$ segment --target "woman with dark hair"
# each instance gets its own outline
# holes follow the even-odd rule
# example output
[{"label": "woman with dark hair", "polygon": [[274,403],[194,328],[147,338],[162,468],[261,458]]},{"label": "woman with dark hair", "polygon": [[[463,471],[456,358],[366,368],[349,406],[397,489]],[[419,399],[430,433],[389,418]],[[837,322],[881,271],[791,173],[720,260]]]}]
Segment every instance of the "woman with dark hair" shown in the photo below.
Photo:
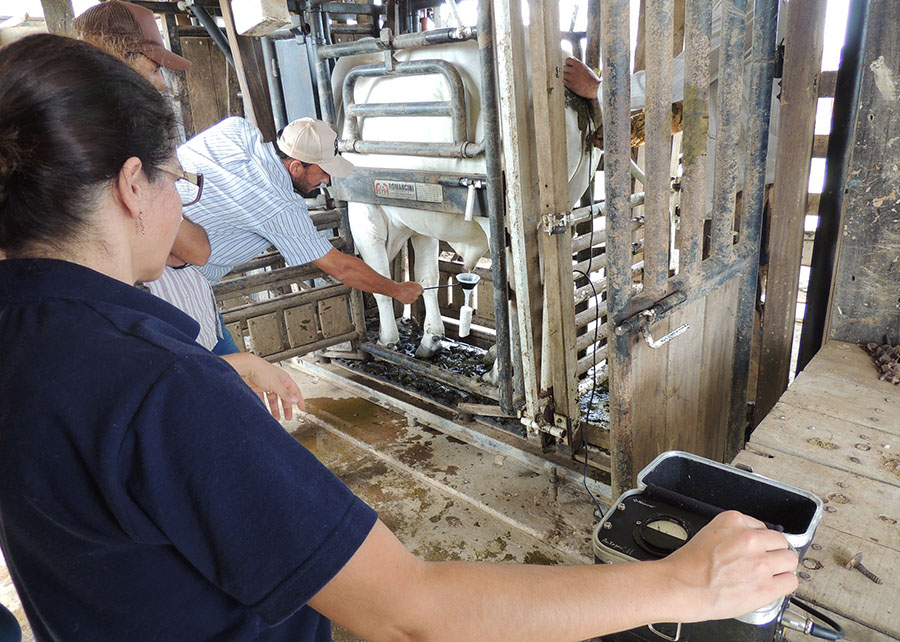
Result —
[{"label": "woman with dark hair", "polygon": [[783,536],[736,512],[722,513],[678,552],[657,562],[571,567],[422,562],[410,554],[373,513],[274,420],[231,368],[195,343],[196,321],[131,284],[160,274],[176,233],[183,206],[174,182],[185,178],[174,154],[174,119],[164,98],[140,76],[118,60],[82,42],[42,34],[0,49],[0,250],[7,252],[0,274],[0,545],[37,640],[331,640],[329,617],[369,640],[577,640],[658,621],[697,621],[745,614],[796,588],[796,559]]},{"label": "woman with dark hair", "polygon": [[[273,416],[280,420],[282,409],[287,420],[293,417],[293,404],[304,407],[301,391],[287,373],[254,354],[239,351],[229,332],[220,321],[213,292],[207,280],[194,266],[204,264],[209,258],[210,248],[205,229],[183,218],[162,277],[144,283],[150,292],[174,305],[199,323],[199,332],[195,341],[224,358],[261,398],[267,400]],[[176,71],[189,69],[189,61],[165,49],[153,12],[143,7],[118,0],[111,0],[90,8],[75,19],[75,31],[79,38],[122,60],[162,92],[166,89],[160,66]],[[203,194],[199,176],[184,174],[198,183],[188,186],[187,192],[198,198]]]}]

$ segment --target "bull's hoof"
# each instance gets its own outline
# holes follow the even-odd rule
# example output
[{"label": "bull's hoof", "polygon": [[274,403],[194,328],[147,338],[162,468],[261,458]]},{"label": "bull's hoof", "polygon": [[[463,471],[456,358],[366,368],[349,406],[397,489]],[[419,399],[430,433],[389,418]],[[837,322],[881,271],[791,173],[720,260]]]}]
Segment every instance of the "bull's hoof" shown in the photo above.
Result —
[{"label": "bull's hoof", "polygon": [[398,342],[399,341],[390,342],[386,343],[381,341],[382,340],[378,340],[377,345],[391,350],[395,350],[397,346]]},{"label": "bull's hoof", "polygon": [[488,349],[482,356],[482,361],[483,365],[492,366],[496,362],[497,356],[497,349],[496,344]]},{"label": "bull's hoof", "polygon": [[499,384],[499,369],[495,363],[491,370],[485,373],[481,376],[481,380],[491,385],[496,386]]},{"label": "bull's hoof", "polygon": [[434,337],[432,341],[427,342],[424,340],[420,343],[415,353],[415,357],[419,359],[430,359],[442,350],[443,346],[440,337]]}]

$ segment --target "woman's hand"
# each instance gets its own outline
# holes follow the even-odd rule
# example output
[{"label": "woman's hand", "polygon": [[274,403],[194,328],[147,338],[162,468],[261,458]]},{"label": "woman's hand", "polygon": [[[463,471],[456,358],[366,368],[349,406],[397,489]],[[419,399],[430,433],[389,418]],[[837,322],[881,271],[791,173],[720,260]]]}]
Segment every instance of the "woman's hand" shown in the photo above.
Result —
[{"label": "woman's hand", "polygon": [[[302,411],[306,408],[301,392],[296,384],[287,373],[276,366],[251,353],[234,353],[221,357],[237,371],[251,389],[266,403],[273,417],[280,420],[282,412],[285,420],[290,420],[293,415],[293,405],[296,404]],[[279,399],[282,407],[279,409]]]},{"label": "woman's hand", "polygon": [[798,563],[797,554],[789,549],[788,542],[781,533],[766,528],[762,522],[735,511],[728,511],[717,516],[684,546],[658,563],[669,565],[673,582],[673,590],[681,591],[684,599],[681,622],[728,618],[746,614],[773,602],[796,589],[798,581],[794,573]]}]

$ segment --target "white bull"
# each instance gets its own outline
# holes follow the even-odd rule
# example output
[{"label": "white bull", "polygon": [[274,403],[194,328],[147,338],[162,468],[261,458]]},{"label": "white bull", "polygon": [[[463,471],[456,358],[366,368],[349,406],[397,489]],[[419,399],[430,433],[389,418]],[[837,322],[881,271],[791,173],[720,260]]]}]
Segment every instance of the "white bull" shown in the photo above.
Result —
[{"label": "white bull", "polygon": [[[402,207],[351,202],[349,206],[349,222],[355,245],[364,261],[384,276],[390,276],[390,264],[406,242],[411,239],[416,259],[416,279],[426,288],[439,284],[438,260],[440,240],[446,241],[461,257],[467,271],[472,271],[478,260],[488,252],[488,218],[477,216],[469,223],[460,215]],[[477,43],[470,41],[398,52],[394,57],[399,61],[439,59],[452,63],[460,73],[465,89],[468,138],[473,141],[482,141],[483,135]],[[356,104],[402,102],[447,101],[450,96],[446,81],[437,74],[380,78],[359,78],[353,90]],[[368,141],[453,142],[451,120],[447,117],[371,117],[360,120],[361,139]],[[357,167],[408,169],[453,173],[485,174],[485,156],[467,159],[435,158],[365,154],[344,154]],[[576,110],[567,107],[566,112],[569,186],[572,203],[586,190],[591,169],[589,132],[580,132]],[[421,341],[415,355],[427,359],[440,349],[444,328],[435,289],[423,293],[426,314]],[[340,98],[343,79],[353,66],[383,63],[382,55],[361,55],[340,59],[333,75],[333,87],[344,139],[348,136]],[[400,340],[392,302],[388,296],[376,295],[380,321],[379,344],[394,346]]]}]

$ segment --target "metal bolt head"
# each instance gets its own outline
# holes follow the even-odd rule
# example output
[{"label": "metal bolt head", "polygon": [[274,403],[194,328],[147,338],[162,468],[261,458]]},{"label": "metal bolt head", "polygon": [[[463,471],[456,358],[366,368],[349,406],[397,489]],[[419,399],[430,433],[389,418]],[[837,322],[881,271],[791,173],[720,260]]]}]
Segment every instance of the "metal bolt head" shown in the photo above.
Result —
[{"label": "metal bolt head", "polygon": [[603,528],[608,530],[612,528],[612,524],[609,522],[605,522],[603,526]]},{"label": "metal bolt head", "polygon": [[850,558],[845,565],[845,568],[852,569],[856,567],[861,563],[862,557],[862,552],[859,552]]},{"label": "metal bolt head", "polygon": [[616,506],[619,511],[623,511],[626,510],[626,506],[624,503],[620,503]]},{"label": "metal bolt head", "polygon": [[867,569],[862,563],[862,552],[859,552],[851,557],[845,565],[846,569],[855,569],[872,581],[877,584],[883,584],[883,581],[876,575]]}]

